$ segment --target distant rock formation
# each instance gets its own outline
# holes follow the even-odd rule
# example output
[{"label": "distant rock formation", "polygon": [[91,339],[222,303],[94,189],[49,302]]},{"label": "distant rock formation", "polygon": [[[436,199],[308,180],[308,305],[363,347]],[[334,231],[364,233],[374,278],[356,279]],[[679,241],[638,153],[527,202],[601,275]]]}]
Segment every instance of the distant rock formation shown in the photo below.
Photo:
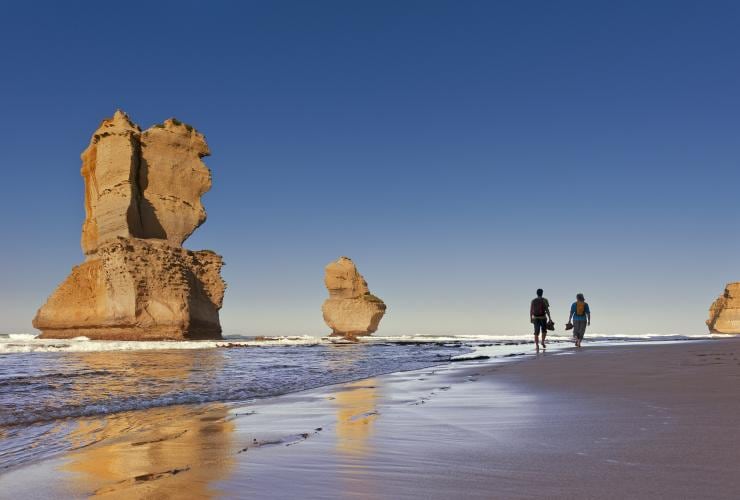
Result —
[{"label": "distant rock formation", "polygon": [[709,318],[706,322],[710,332],[714,333],[735,334],[740,333],[740,281],[727,284],[723,294],[714,301],[709,310]]},{"label": "distant rock formation", "polygon": [[326,323],[332,330],[332,336],[341,336],[349,338],[369,335],[376,331],[381,320],[386,310],[386,306],[382,300],[370,293],[366,282],[360,274],[352,260],[347,257],[341,257],[336,261],[332,262],[325,267],[325,284],[330,296],[324,303],[322,307],[323,316]]},{"label": "distant rock formation", "polygon": [[81,245],[86,258],[55,291],[33,320],[33,326],[42,331],[41,338],[66,338],[81,336],[97,339],[142,340],[222,338],[218,312],[221,307],[226,285],[220,275],[223,259],[211,251],[189,251],[180,246],[207,218],[199,198],[211,187],[210,171],[200,159],[209,153],[204,135],[172,118],[143,132],[124,112],[117,111],[112,118],[103,121],[83,153],[81,173],[85,182],[85,219],[82,230]]}]

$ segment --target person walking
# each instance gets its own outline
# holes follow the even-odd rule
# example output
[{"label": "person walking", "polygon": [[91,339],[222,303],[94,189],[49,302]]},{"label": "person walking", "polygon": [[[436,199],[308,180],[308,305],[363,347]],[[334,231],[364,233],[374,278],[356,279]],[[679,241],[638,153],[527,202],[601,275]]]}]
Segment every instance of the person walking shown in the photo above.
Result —
[{"label": "person walking", "polygon": [[534,334],[535,344],[538,351],[540,347],[539,340],[540,330],[542,334],[542,348],[545,349],[545,342],[547,331],[548,320],[552,321],[549,308],[549,303],[547,299],[543,297],[543,290],[541,289],[536,290],[537,297],[531,301],[530,312],[530,320],[534,327]]},{"label": "person walking", "polygon": [[572,319],[575,342],[575,347],[581,347],[581,343],[584,337],[587,325],[590,326],[591,316],[590,308],[582,293],[578,293],[576,297],[576,302],[573,303],[570,310],[569,321],[570,324]]}]

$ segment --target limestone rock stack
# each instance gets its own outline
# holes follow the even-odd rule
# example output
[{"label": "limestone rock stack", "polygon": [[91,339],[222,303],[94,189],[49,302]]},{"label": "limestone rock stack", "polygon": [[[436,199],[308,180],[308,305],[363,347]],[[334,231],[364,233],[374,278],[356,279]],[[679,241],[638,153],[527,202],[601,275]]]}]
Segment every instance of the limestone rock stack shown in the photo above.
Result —
[{"label": "limestone rock stack", "polygon": [[711,333],[716,333],[735,334],[740,333],[740,281],[727,284],[723,294],[714,301],[709,310],[709,318],[706,323]]},{"label": "limestone rock stack", "polygon": [[143,132],[120,110],[113,117],[103,121],[83,153],[81,173],[85,183],[85,214],[81,242],[86,261],[75,268],[37,313],[32,325],[42,331],[41,338],[63,338],[85,336],[96,339],[143,340],[221,338],[221,329],[218,315],[226,286],[220,275],[223,259],[211,251],[192,251],[182,248],[182,242],[207,219],[200,198],[211,186],[210,171],[200,158],[210,154],[204,136],[191,127],[172,119]]},{"label": "limestone rock stack", "polygon": [[161,125],[150,128],[141,135],[142,156],[141,177],[142,194],[144,201],[141,212],[143,230],[151,237],[167,239],[171,245],[180,246],[206,219],[206,213],[200,201],[201,196],[211,188],[211,172],[200,159],[211,154],[203,136],[189,126],[171,119]]},{"label": "limestone rock stack", "polygon": [[352,260],[347,257],[341,257],[325,267],[325,284],[330,296],[324,303],[322,307],[323,316],[326,323],[332,330],[332,336],[341,336],[350,338],[369,335],[376,331],[387,307],[382,300],[370,293],[366,281],[358,271]]}]

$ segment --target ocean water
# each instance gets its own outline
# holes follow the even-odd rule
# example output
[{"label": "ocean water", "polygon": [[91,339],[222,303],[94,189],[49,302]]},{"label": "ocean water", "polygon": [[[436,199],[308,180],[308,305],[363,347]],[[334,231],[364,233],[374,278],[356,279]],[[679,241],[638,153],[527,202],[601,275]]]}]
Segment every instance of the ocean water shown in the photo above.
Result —
[{"label": "ocean water", "polygon": [[[371,337],[357,343],[338,342],[314,337],[286,337],[265,339],[236,337],[218,341],[169,342],[131,342],[93,341],[83,338],[68,340],[40,340],[29,334],[0,335],[0,472],[68,450],[72,444],[64,435],[71,426],[138,410],[207,403],[244,402],[393,372],[418,369],[483,356],[505,360],[533,352],[531,336],[427,336]],[[592,337],[593,342],[639,342],[687,340],[692,337]],[[569,347],[568,337],[550,336],[552,349]],[[85,446],[90,443],[78,443],[74,446]]]}]

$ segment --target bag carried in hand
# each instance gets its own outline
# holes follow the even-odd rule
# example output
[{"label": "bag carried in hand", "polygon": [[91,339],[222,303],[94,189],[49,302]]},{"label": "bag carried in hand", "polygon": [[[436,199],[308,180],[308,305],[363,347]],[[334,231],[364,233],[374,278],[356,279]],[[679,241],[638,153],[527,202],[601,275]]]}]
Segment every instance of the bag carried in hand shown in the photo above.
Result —
[{"label": "bag carried in hand", "polygon": [[547,330],[550,331],[554,331],[555,329],[555,324],[551,319],[547,324]]},{"label": "bag carried in hand", "polygon": [[565,329],[566,331],[570,330],[574,328],[574,325],[570,322],[565,325]]}]

